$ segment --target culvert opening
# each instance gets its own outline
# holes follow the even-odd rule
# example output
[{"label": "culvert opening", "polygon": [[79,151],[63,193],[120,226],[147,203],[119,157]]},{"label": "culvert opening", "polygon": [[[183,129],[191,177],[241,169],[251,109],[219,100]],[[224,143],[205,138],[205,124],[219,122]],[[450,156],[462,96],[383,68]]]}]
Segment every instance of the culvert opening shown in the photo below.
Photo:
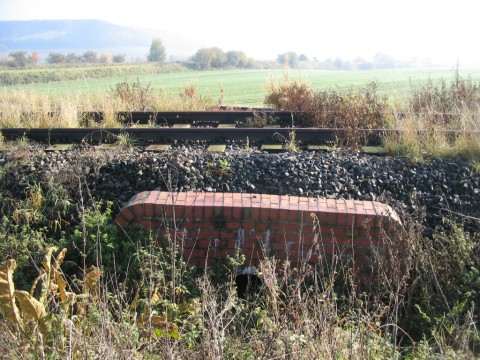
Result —
[{"label": "culvert opening", "polygon": [[236,282],[237,293],[240,298],[245,298],[248,294],[252,294],[257,293],[260,289],[262,287],[263,283],[260,277],[254,274],[240,274],[236,276],[235,282]]}]

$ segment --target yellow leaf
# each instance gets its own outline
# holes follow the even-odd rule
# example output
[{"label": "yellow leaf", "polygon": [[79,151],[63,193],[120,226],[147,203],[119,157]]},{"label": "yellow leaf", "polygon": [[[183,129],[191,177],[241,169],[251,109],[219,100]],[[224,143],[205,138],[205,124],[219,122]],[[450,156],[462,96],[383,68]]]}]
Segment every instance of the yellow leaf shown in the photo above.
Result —
[{"label": "yellow leaf", "polygon": [[54,269],[57,270],[59,269],[64,260],[67,250],[66,248],[63,248],[59,253],[56,258],[54,264]]},{"label": "yellow leaf", "polygon": [[56,247],[49,247],[42,262],[42,265],[46,274],[43,284],[40,300],[41,303],[45,304],[48,297],[48,293],[55,297],[59,296],[60,300],[63,302],[67,300],[67,293],[66,291],[67,283],[62,273],[61,272],[60,267],[64,260],[67,250],[66,248],[63,248],[54,259],[52,264],[53,253],[59,249]]},{"label": "yellow leaf", "polygon": [[77,303],[76,315],[78,318],[82,318],[85,315],[86,311],[86,307],[85,302],[81,301]]},{"label": "yellow leaf", "polygon": [[53,292],[54,294],[56,291],[55,285],[52,281],[52,271],[51,260],[53,252],[57,250],[57,247],[49,247],[42,261],[42,265],[46,274],[42,286],[40,297],[40,303],[46,304],[48,298],[48,294]]},{"label": "yellow leaf", "polygon": [[50,247],[45,255],[43,261],[42,259],[42,264],[47,275],[50,275],[51,267],[51,260],[53,252],[58,250],[58,248],[56,247]]},{"label": "yellow leaf", "polygon": [[[49,285],[48,290],[51,295],[56,296],[58,290],[58,286],[54,280],[54,277],[53,279],[49,279]],[[55,276],[54,272],[52,275]]]},{"label": "yellow leaf", "polygon": [[66,289],[67,285],[67,283],[63,275],[60,271],[56,270],[55,271],[55,277],[56,283],[58,286],[60,300],[63,302],[67,301],[68,298]]},{"label": "yellow leaf", "polygon": [[44,281],[45,283],[46,275],[44,271],[42,271],[42,272],[34,281],[31,287],[30,292],[30,294],[32,297],[37,287],[39,282],[42,281],[42,285]]},{"label": "yellow leaf", "polygon": [[23,331],[23,323],[20,316],[19,310],[15,302],[14,292],[15,292],[13,280],[13,273],[16,267],[16,261],[13,259],[9,259],[0,269],[0,307],[6,319],[20,326]]},{"label": "yellow leaf", "polygon": [[101,274],[100,269],[94,266],[92,266],[85,271],[83,282],[83,294],[77,297],[77,304],[76,313],[79,318],[85,315],[88,308],[88,299],[96,299],[98,296],[98,283],[100,279]]},{"label": "yellow leaf", "polygon": [[152,295],[150,299],[150,305],[154,306],[155,305],[159,304],[162,300],[162,298],[160,294],[158,292],[158,287],[155,287],[155,288]]},{"label": "yellow leaf", "polygon": [[98,294],[98,281],[99,283],[101,272],[100,274],[100,269],[94,266],[91,266],[86,272],[84,278],[84,293],[88,293],[94,295]]},{"label": "yellow leaf", "polygon": [[52,277],[51,281],[55,283],[57,287],[52,292],[55,296],[58,289],[60,300],[63,302],[67,301],[69,297],[66,290],[67,284],[62,272],[61,273],[60,267],[64,260],[67,250],[65,247],[59,253],[56,258],[52,267]]},{"label": "yellow leaf", "polygon": [[48,331],[44,320],[47,315],[44,305],[41,303],[27,292],[23,291],[15,290],[14,294],[19,303],[22,310],[23,317],[26,326],[28,320],[33,320],[39,327],[41,333],[46,336]]},{"label": "yellow leaf", "polygon": [[44,318],[47,314],[44,306],[38,300],[33,297],[26,291],[15,290],[14,295],[18,301],[22,310],[23,315],[25,320],[34,319],[37,323]]}]

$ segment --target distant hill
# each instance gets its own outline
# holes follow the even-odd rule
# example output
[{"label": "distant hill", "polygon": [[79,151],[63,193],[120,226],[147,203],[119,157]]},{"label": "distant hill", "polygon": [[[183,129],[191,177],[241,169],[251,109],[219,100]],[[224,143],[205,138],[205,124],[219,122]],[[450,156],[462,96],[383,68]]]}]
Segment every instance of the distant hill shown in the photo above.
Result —
[{"label": "distant hill", "polygon": [[[127,56],[145,56],[148,52],[152,39],[157,37],[161,38],[167,50],[167,55],[186,57],[191,55],[196,51],[193,45],[188,46],[188,42],[174,34],[163,31],[147,29],[142,29],[118,25],[104,21],[96,20],[30,20],[26,21],[0,21],[0,55],[5,55],[14,51],[25,51],[29,53],[35,51],[42,55],[52,52],[59,52],[64,53],[73,52],[80,54],[89,50],[106,53],[123,54]],[[177,44],[182,44],[181,48]]]}]

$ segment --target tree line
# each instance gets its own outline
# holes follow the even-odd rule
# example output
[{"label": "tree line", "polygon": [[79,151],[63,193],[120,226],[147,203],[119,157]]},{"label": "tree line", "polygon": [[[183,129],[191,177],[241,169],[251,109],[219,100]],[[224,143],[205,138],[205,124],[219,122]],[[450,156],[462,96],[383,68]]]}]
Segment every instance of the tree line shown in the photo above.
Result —
[{"label": "tree line", "polygon": [[196,53],[190,60],[190,61],[194,68],[201,70],[221,68],[231,67],[238,68],[245,68],[252,67],[255,62],[255,60],[248,58],[244,52],[240,51],[229,51],[225,52],[221,49],[217,47],[213,47],[209,48],[205,48],[199,49]]},{"label": "tree line", "polygon": [[82,54],[77,54],[72,52],[65,55],[59,52],[49,53],[46,60],[47,64],[78,64],[82,63],[95,64],[123,63],[125,62],[125,55],[121,54],[114,55],[108,54],[104,54],[98,53],[94,51],[87,51]]},{"label": "tree line", "polygon": [[[239,68],[245,68],[251,66],[255,61],[254,59],[248,58],[244,52],[240,51],[229,51],[225,52],[221,49],[217,47],[211,47],[209,48],[202,48],[197,51],[195,55],[191,57],[187,63],[196,69],[201,70],[230,67]],[[153,40],[147,57],[148,61],[161,62],[166,60],[166,51],[161,39],[158,38]]]},{"label": "tree line", "polygon": [[[51,64],[100,64],[121,63],[125,63],[125,55],[120,54],[116,55],[98,53],[93,51],[87,51],[82,54],[71,53],[65,54],[58,52],[54,52],[47,54],[46,63]],[[29,54],[24,51],[16,51],[8,54],[8,59],[1,62],[1,65],[12,68],[23,68],[28,66],[35,65],[39,62],[39,55],[36,51]]]},{"label": "tree line", "polygon": [[304,54],[299,55],[294,52],[285,52],[277,56],[277,62],[290,68],[305,68],[325,70],[362,70],[385,69],[401,68],[422,67],[431,67],[434,65],[432,60],[428,58],[412,58],[408,60],[398,60],[389,55],[380,52],[374,55],[372,60],[367,60],[359,55],[352,60],[345,60],[339,57],[326,59],[321,61],[316,57],[310,59]]},{"label": "tree line", "polygon": [[36,65],[39,60],[39,55],[37,52],[33,52],[29,55],[24,51],[16,51],[8,54],[8,58],[6,60],[2,61],[0,65],[8,67],[17,68],[21,68],[25,67],[29,65]]},{"label": "tree line", "polygon": [[[357,57],[352,61],[346,61],[340,58],[330,59],[319,61],[316,57],[311,60],[304,54],[299,55],[292,50],[278,55],[276,61],[268,63],[269,67],[287,66],[292,69],[303,68],[330,70],[364,70],[398,68],[415,67],[419,66],[426,67],[432,66],[432,62],[427,59],[412,59],[408,61],[399,61],[386,54],[378,53],[374,56],[372,61],[368,61],[361,57]],[[218,47],[200,48],[190,59],[188,59],[183,65],[199,70],[230,68],[252,68],[261,67],[265,64],[248,57],[243,51],[224,51]],[[100,64],[125,63],[125,55],[121,54],[114,55],[98,53],[94,51],[87,51],[82,54],[71,53],[65,54],[58,52],[49,53],[46,59],[46,64]],[[21,68],[37,64],[39,60],[38,52],[33,52],[29,55],[24,51],[17,51],[9,54],[8,60],[1,61],[0,65],[15,68]],[[161,39],[155,37],[152,41],[147,58],[148,62],[165,62],[167,53]]]}]

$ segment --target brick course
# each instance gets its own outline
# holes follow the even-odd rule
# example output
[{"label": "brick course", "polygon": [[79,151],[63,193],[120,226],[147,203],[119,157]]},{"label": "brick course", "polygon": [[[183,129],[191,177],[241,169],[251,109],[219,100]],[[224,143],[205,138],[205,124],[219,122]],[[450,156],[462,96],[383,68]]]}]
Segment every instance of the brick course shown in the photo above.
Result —
[{"label": "brick course", "polygon": [[351,258],[356,266],[363,266],[369,262],[369,257],[373,250],[382,252],[383,245],[382,236],[386,234],[400,242],[401,222],[396,212],[387,205],[379,202],[309,198],[303,197],[237,193],[190,192],[178,193],[147,191],[135,195],[125,205],[116,219],[117,225],[123,229],[139,225],[150,230],[157,236],[173,235],[183,247],[183,255],[190,264],[201,267],[211,264],[214,259],[233,255],[238,250],[246,256],[245,266],[256,266],[262,257],[271,256],[294,263],[305,262],[316,263],[326,256],[335,255]]}]

